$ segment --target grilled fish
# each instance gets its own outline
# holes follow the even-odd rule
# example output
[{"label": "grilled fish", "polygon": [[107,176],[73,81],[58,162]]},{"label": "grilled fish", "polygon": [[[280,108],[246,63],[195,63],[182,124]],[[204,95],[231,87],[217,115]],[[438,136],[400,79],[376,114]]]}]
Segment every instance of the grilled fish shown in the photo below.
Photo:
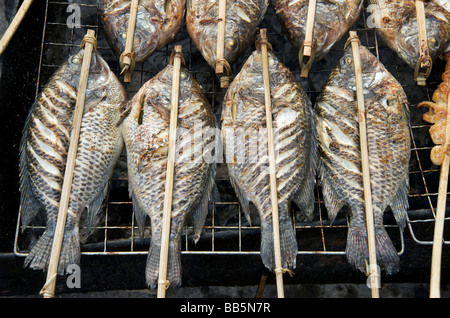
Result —
[{"label": "grilled fish", "polygon": [[445,149],[447,120],[448,96],[450,92],[450,52],[443,55],[446,62],[445,70],[441,77],[442,81],[433,94],[431,102],[426,101],[418,104],[419,107],[428,107],[429,111],[423,115],[423,120],[433,124],[430,128],[429,132],[433,142],[436,146],[433,147],[430,154],[431,161],[436,165],[442,165],[445,155],[449,149]]},{"label": "grilled fish", "polygon": [[[317,0],[313,37],[313,44],[316,48],[315,56],[315,60],[319,60],[329,51],[334,44],[340,40],[356,21],[360,14],[363,0]],[[278,18],[289,40],[296,49],[300,49],[305,39],[309,1],[307,0],[271,0]]]},{"label": "grilled fish", "polygon": [[[173,40],[183,25],[185,9],[185,0],[141,0],[139,2],[137,14],[133,49],[136,61],[139,62],[143,61],[159,48],[163,47]],[[109,45],[118,57],[124,52],[126,43],[131,0],[98,0],[97,6],[99,19],[102,23],[106,39]]]},{"label": "grilled fish", "polygon": [[[146,283],[151,288],[155,288],[158,282],[166,175],[167,163],[173,65],[169,64],[161,72],[144,84],[131,101],[131,111],[123,123],[123,133],[127,151],[129,187],[137,222],[142,233],[146,217],[149,216],[151,223],[151,241],[146,268]],[[178,131],[173,186],[173,196],[167,276],[171,286],[181,286],[181,236],[184,225],[190,215],[194,230],[194,242],[198,242],[208,210],[208,202],[214,181],[215,173],[214,151],[215,145],[215,121],[210,104],[195,81],[186,68],[182,67],[180,77]]]},{"label": "grilled fish", "polygon": [[[261,245],[260,250],[263,263],[269,270],[274,270],[274,262],[272,208],[270,198],[270,183],[264,91],[261,60],[261,52],[257,49],[248,59],[229,87],[225,96],[222,114],[222,136],[230,180],[246,216],[250,224],[249,201],[253,202],[258,211],[261,224]],[[314,195],[315,173],[317,162],[316,143],[312,107],[310,100],[288,69],[269,50],[268,54],[273,115],[273,122],[279,214],[282,267],[287,268],[295,268],[298,249],[293,225],[289,213],[292,200],[297,203],[305,215],[312,217],[314,206]]]},{"label": "grilled fish", "polygon": [[[30,251],[24,264],[34,269],[47,270],[57,218],[65,169],[77,92],[84,50],[82,49],[67,59],[53,75],[34,103],[27,118],[20,147],[20,180],[21,202],[21,219],[23,229],[33,220],[39,209],[43,209],[47,218],[45,231]],[[106,193],[107,185],[123,146],[123,140],[117,124],[126,103],[126,94],[121,84],[100,55],[94,51],[92,58],[75,166],[58,272],[63,273],[68,264],[78,264],[80,256],[79,227],[81,217],[92,221],[100,208]]]},{"label": "grilled fish", "polygon": [[[225,40],[224,59],[231,65],[235,62],[238,56],[246,50],[255,39],[257,29],[263,18],[268,6],[268,0],[226,0]],[[188,0],[187,4],[186,21],[187,30],[195,45],[209,65],[214,68],[217,60],[216,56],[219,9],[219,2],[210,0]]]},{"label": "grilled fish", "polygon": [[[418,27],[414,0],[370,0],[371,4],[375,5],[373,13],[373,23],[376,28],[378,34],[390,48],[394,51],[411,67],[415,68],[419,59],[420,51],[420,46],[418,34]],[[429,55],[433,60],[450,49],[450,2],[447,0],[432,0],[424,2]]]},{"label": "grilled fish", "polygon": [[[324,199],[330,221],[333,222],[338,213],[345,204],[350,208],[346,253],[349,263],[358,270],[365,272],[368,254],[360,148],[356,87],[352,50],[349,46],[338,64],[332,72],[317,100],[315,108],[315,117],[319,148],[319,171]],[[398,225],[403,229],[406,223],[408,176],[408,169],[410,154],[409,115],[406,96],[401,86],[374,55],[365,47],[361,46],[361,62],[363,75],[369,157],[377,256],[377,262],[389,275],[399,270],[399,257],[384,227],[383,216],[385,209],[390,206]]]}]

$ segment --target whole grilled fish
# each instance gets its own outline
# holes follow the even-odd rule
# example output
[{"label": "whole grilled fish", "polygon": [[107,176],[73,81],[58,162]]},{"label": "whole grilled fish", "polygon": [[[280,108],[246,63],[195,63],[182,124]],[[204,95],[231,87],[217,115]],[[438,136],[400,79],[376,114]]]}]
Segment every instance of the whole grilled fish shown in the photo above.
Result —
[{"label": "whole grilled fish", "polygon": [[[415,0],[369,0],[373,6],[373,23],[376,28],[378,34],[390,48],[394,51],[411,67],[415,68],[420,56],[420,46],[418,32],[418,25],[416,15]],[[424,2],[429,55],[433,60],[441,54],[450,50],[450,2],[447,0],[430,0]]]},{"label": "whole grilled fish", "polygon": [[[159,48],[163,47],[173,40],[183,25],[185,9],[185,0],[140,0],[138,6],[133,47],[136,61],[139,62],[143,61]],[[98,0],[97,6],[99,18],[102,23],[106,39],[109,45],[118,57],[124,52],[126,43],[131,0]]]},{"label": "whole grilled fish", "polygon": [[[31,268],[47,270],[56,224],[69,144],[78,86],[84,50],[82,49],[67,60],[53,75],[34,103],[27,118],[20,147],[20,168],[21,220],[24,229],[34,217],[39,209],[44,209],[47,218],[45,231],[30,251],[24,263]],[[94,51],[92,58],[75,165],[58,272],[63,273],[68,264],[78,264],[80,256],[79,227],[81,217],[92,220],[101,207],[113,169],[123,147],[123,140],[117,124],[126,102],[125,92],[121,84],[100,55]]]},{"label": "whole grilled fish", "polygon": [[[365,273],[368,254],[360,147],[356,86],[351,45],[349,46],[329,78],[317,100],[315,111],[316,125],[319,148],[319,174],[321,179],[324,201],[331,223],[345,204],[350,208],[349,223],[346,252],[349,263],[359,270]],[[405,228],[408,203],[407,195],[408,179],[408,169],[410,154],[409,115],[406,96],[400,84],[384,67],[378,59],[365,47],[361,46],[361,62],[363,75],[369,159],[377,256],[377,263],[389,274],[396,272],[399,268],[399,257],[383,225],[383,213],[389,205],[401,229]]]},{"label": "whole grilled fish", "polygon": [[[231,65],[236,61],[237,57],[247,49],[254,41],[258,27],[263,18],[268,6],[268,0],[226,0],[225,38],[224,59]],[[209,65],[214,68],[217,60],[216,52],[217,48],[217,40],[219,16],[219,1],[207,0],[188,0],[187,4],[186,21],[187,30],[195,45]]]},{"label": "whole grilled fish", "polygon": [[443,55],[446,62],[445,70],[442,75],[441,78],[443,82],[439,84],[432,97],[432,102],[426,101],[418,104],[419,107],[428,107],[429,111],[423,115],[423,120],[433,124],[429,130],[430,135],[433,142],[436,146],[433,147],[430,154],[431,161],[436,165],[442,165],[446,154],[450,150],[445,148],[446,139],[447,119],[448,98],[450,91],[450,52]]},{"label": "whole grilled fish", "polygon": [[[351,27],[359,17],[363,1],[361,0],[317,0],[315,19],[313,34],[313,44],[316,48],[315,56],[315,60],[321,59],[331,48],[335,43],[339,41],[342,37]],[[309,0],[271,0],[278,18],[289,40],[296,49],[299,50],[305,39],[307,20],[309,5]]]},{"label": "whole grilled fish", "polygon": [[[229,87],[224,99],[222,133],[225,154],[231,182],[247,218],[249,220],[249,202],[252,201],[259,213],[261,224],[261,245],[260,250],[263,263],[270,271],[274,269],[273,227],[270,194],[270,184],[264,90],[260,50],[256,50],[248,59]],[[290,205],[293,199],[307,216],[312,216],[314,208],[314,188],[317,159],[312,108],[310,100],[287,68],[269,50],[268,54],[273,116],[274,144],[275,149],[282,266],[286,268],[295,268],[298,249],[292,220],[289,215]]]},{"label": "whole grilled fish", "polygon": [[[151,241],[146,268],[146,283],[151,288],[156,288],[158,280],[166,177],[170,115],[173,65],[169,64],[138,91],[131,101],[131,110],[123,125],[123,133],[127,151],[129,187],[137,222],[142,232],[146,216],[150,216],[151,226]],[[171,286],[179,286],[181,282],[181,238],[183,227],[190,215],[194,226],[194,242],[198,242],[208,210],[208,202],[215,175],[215,164],[213,154],[215,143],[215,121],[210,104],[195,81],[186,68],[182,67],[180,76],[178,130],[173,185],[173,196],[167,276]]]}]

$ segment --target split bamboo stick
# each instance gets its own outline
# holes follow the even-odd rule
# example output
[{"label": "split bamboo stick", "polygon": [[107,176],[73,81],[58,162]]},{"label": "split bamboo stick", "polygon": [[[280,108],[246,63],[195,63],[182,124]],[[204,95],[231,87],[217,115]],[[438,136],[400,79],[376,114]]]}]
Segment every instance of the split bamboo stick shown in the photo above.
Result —
[{"label": "split bamboo stick", "polygon": [[124,82],[131,82],[131,76],[134,70],[135,60],[134,49],[133,44],[134,46],[134,40],[136,21],[139,0],[132,0],[130,7],[130,13],[129,17],[126,42],[125,47],[125,51],[121,54],[120,58],[121,74],[124,74]]},{"label": "split bamboo stick", "polygon": [[432,60],[429,54],[428,38],[427,35],[426,20],[424,4],[423,0],[415,0],[416,10],[416,17],[418,25],[419,49],[419,59],[416,66],[415,73],[415,80],[419,86],[426,86],[426,80],[430,73],[432,66]]},{"label": "split bamboo stick", "polygon": [[96,46],[95,31],[89,29],[82,43],[84,46],[84,54],[77,93],[77,97],[73,119],[72,127],[63,183],[57,221],[48,270],[47,271],[47,280],[40,293],[46,298],[53,298],[55,293],[57,270],[58,268],[66,221],[75,165],[82,119],[86,96],[87,84],[88,80],[92,54]]},{"label": "split bamboo stick", "polygon": [[167,280],[167,270],[169,247],[171,221],[171,217],[173,197],[173,190],[175,158],[177,131],[178,112],[180,77],[180,73],[182,58],[182,47],[178,45],[174,47],[173,66],[172,90],[170,119],[169,130],[169,137],[168,154],[166,176],[165,193],[163,214],[162,227],[162,232],[160,258],[157,297],[164,299],[169,282]]},{"label": "split bamboo stick", "polygon": [[258,287],[255,298],[261,298],[263,297],[263,293],[267,282],[268,275],[264,273],[264,274],[261,275],[260,282],[258,286]]},{"label": "split bamboo stick", "polygon": [[378,275],[376,255],[375,235],[373,211],[370,177],[370,172],[368,151],[367,138],[367,132],[365,110],[364,92],[360,52],[360,42],[356,32],[354,31],[350,31],[350,39],[352,47],[354,65],[357,91],[358,117],[359,122],[360,142],[362,167],[365,209],[366,222],[369,254],[369,268],[368,272],[371,285],[372,298],[379,298],[378,283]]},{"label": "split bamboo stick", "polygon": [[284,298],[283,274],[284,270],[282,267],[280,240],[279,220],[278,201],[278,195],[276,175],[276,169],[275,152],[273,132],[272,115],[272,106],[270,88],[270,79],[269,75],[267,29],[260,29],[260,45],[262,60],[263,80],[265,101],[266,123],[268,142],[269,165],[270,185],[270,195],[272,210],[273,233],[276,281],[278,298]]},{"label": "split bamboo stick", "polygon": [[216,61],[215,70],[216,74],[220,79],[220,83],[222,88],[227,88],[229,84],[229,74],[224,74],[224,72],[228,72],[230,70],[224,65],[228,62],[224,59],[225,41],[225,34],[226,12],[226,0],[219,0],[218,21],[218,27],[216,49]]},{"label": "split bamboo stick", "polygon": [[307,20],[306,28],[305,39],[302,45],[301,49],[299,61],[301,70],[301,77],[308,77],[309,69],[310,71],[314,58],[314,53],[315,48],[313,46],[313,39],[314,29],[316,10],[316,0],[309,0]]},{"label": "split bamboo stick", "polygon": [[2,37],[0,41],[0,56],[2,55],[9,44],[11,40],[18,28],[19,28],[20,24],[28,11],[30,7],[33,2],[33,0],[24,0],[23,2],[9,26]]},{"label": "split bamboo stick", "polygon": [[448,181],[448,177],[450,165],[450,158],[447,150],[449,149],[450,141],[450,95],[449,93],[447,104],[446,133],[445,137],[444,152],[445,153],[443,162],[441,167],[439,183],[437,207],[436,218],[435,223],[433,244],[431,266],[430,291],[430,298],[440,298],[440,287],[441,265],[441,260],[442,246],[444,226],[446,205]]}]

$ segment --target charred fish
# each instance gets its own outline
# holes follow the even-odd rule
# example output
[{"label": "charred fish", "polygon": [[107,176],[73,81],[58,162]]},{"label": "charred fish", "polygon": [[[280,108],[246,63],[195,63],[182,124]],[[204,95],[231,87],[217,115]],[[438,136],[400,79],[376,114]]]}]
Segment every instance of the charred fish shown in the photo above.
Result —
[{"label": "charred fish", "polygon": [[[358,270],[366,272],[366,261],[368,257],[367,236],[365,218],[365,209],[360,151],[358,112],[352,50],[349,45],[339,63],[335,67],[317,100],[315,108],[315,116],[319,150],[319,172],[324,200],[331,223],[344,205],[350,207],[346,253],[349,263]],[[374,216],[377,257],[377,262],[389,275],[399,270],[399,257],[384,227],[383,214],[389,205],[401,229],[405,228],[408,203],[407,195],[408,183],[408,172],[410,153],[409,113],[406,95],[397,80],[390,74],[376,57],[365,47],[361,46],[361,60],[363,77],[370,173]]]},{"label": "charred fish", "polygon": [[[146,283],[151,288],[156,288],[158,279],[166,176],[171,100],[173,65],[169,64],[138,91],[131,101],[131,111],[123,123],[123,133],[127,151],[129,187],[137,222],[142,232],[147,215],[151,222],[151,241],[146,268]],[[180,76],[178,132],[173,184],[173,198],[167,276],[171,286],[181,286],[181,236],[184,225],[190,215],[194,228],[194,242],[198,242],[208,210],[209,197],[214,182],[215,170],[214,153],[215,139],[215,120],[209,103],[198,85],[185,67],[182,66]]]},{"label": "charred fish", "polygon": [[[263,18],[268,6],[268,0],[226,0],[226,8],[224,52],[224,58],[231,66],[241,54],[254,42],[257,30]],[[188,0],[187,4],[186,21],[186,25],[188,32],[196,47],[211,67],[215,68],[217,60],[217,45],[219,14],[219,1],[205,0]]]},{"label": "charred fish", "polygon": [[[406,62],[410,67],[415,68],[420,56],[420,47],[415,2],[414,0],[370,0],[373,10],[373,22],[378,34],[389,47],[398,54],[402,60]],[[429,1],[424,1],[426,26],[428,41],[428,50],[430,57],[434,60],[441,54],[450,50],[450,2],[447,0],[431,0]]]},{"label": "charred fish", "polygon": [[[133,51],[137,62],[142,62],[148,57],[157,49],[163,47],[173,40],[183,25],[185,10],[185,0],[140,0],[138,7],[133,45]],[[116,55],[120,56],[125,50],[130,12],[131,0],[98,0],[97,6],[99,18],[102,24],[106,39],[109,45]]]},{"label": "charred fish", "polygon": [[[229,87],[225,96],[222,117],[222,134],[225,155],[231,183],[235,190],[240,203],[247,218],[250,222],[249,201],[253,202],[258,211],[261,223],[261,246],[260,250],[263,263],[269,270],[274,270],[274,259],[272,210],[270,198],[270,184],[264,92],[261,55],[260,50],[256,50],[248,59]],[[274,140],[276,165],[277,188],[279,209],[280,237],[282,264],[283,268],[295,268],[298,249],[294,227],[289,212],[293,199],[305,214],[311,217],[314,209],[314,190],[317,152],[312,108],[310,100],[287,67],[282,64],[272,52],[268,52],[271,94],[272,98]]]},{"label": "charred fish", "polygon": [[[316,10],[313,35],[313,47],[315,47],[315,60],[319,60],[334,46],[351,27],[359,17],[363,1],[361,0],[318,0],[316,4]],[[271,0],[278,18],[289,40],[298,51],[300,49],[305,39],[309,6],[309,0]]]},{"label": "charred fish", "polygon": [[[53,75],[34,103],[27,118],[20,147],[20,170],[21,218],[23,230],[33,220],[39,210],[43,209],[47,218],[45,231],[30,251],[25,261],[25,265],[35,269],[47,270],[58,213],[71,129],[84,50],[83,49],[71,56]],[[108,183],[123,147],[123,141],[120,130],[117,124],[126,103],[126,95],[122,85],[99,53],[93,52],[86,94],[85,104],[81,127],[64,235],[58,269],[58,273],[63,273],[68,264],[78,264],[80,256],[79,226],[82,216],[92,221],[100,208],[106,193]]]}]

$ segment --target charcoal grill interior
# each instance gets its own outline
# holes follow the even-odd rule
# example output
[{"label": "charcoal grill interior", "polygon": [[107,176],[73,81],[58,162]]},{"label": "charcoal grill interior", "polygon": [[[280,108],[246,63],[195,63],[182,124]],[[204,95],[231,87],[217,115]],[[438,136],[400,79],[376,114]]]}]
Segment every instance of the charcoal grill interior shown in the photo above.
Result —
[{"label": "charcoal grill interior", "polygon": [[[412,140],[411,150],[408,225],[404,233],[400,231],[390,211],[385,214],[386,227],[401,257],[402,267],[400,273],[389,277],[382,277],[383,281],[413,281],[428,282],[432,239],[440,169],[432,164],[428,154],[433,146],[428,131],[430,125],[421,119],[426,109],[417,108],[417,104],[423,101],[429,101],[440,80],[444,67],[443,61],[437,60],[425,87],[418,87],[413,78],[413,71],[376,36],[375,30],[367,27],[367,21],[370,17],[366,0],[360,17],[352,29],[358,32],[362,45],[370,49],[402,84],[410,103],[411,120],[410,129]],[[245,218],[228,179],[225,164],[219,164],[215,187],[211,194],[210,211],[200,241],[196,246],[192,242],[190,224],[185,227],[182,253],[183,267],[183,285],[258,284],[260,274],[267,274],[259,259],[259,219],[253,209],[252,225]],[[113,263],[118,273],[125,274],[125,265],[134,262],[143,270],[150,239],[148,227],[144,238],[139,237],[127,188],[126,157],[123,153],[114,173],[103,208],[96,223],[95,231],[84,239],[82,246],[82,265],[92,269],[109,259],[114,259]],[[316,187],[315,220],[310,222],[294,218],[299,248],[295,276],[286,278],[285,283],[319,282],[352,281],[364,283],[366,278],[360,273],[356,273],[345,262],[345,248],[347,229],[347,221],[344,214],[340,214],[334,223],[330,224],[322,201],[320,183]],[[101,24],[98,19],[94,0],[78,0],[81,16],[81,28],[69,28],[66,21],[72,12],[67,12],[69,1],[47,0],[40,8],[43,14],[42,29],[36,28],[32,31],[40,34],[40,45],[35,52],[39,55],[33,99],[41,91],[52,74],[78,46],[89,28],[95,30],[98,38],[98,50],[115,72],[119,74],[118,60],[106,43]],[[166,66],[174,45],[181,45],[187,67],[199,84],[211,104],[219,122],[223,98],[226,90],[221,88],[212,68],[207,64],[190,39],[184,25],[176,38],[168,46],[158,50],[143,63],[137,63],[130,83],[123,83],[130,100],[143,84]],[[277,57],[290,69],[314,103],[330,73],[342,55],[347,35],[321,60],[314,63],[308,77],[301,79],[296,52],[283,33],[272,6],[270,6],[260,27],[267,28],[269,40]],[[17,200],[12,206],[17,208],[13,247],[14,256],[21,261],[26,256],[32,243],[38,238],[45,228],[44,218],[39,218],[25,229],[20,226],[20,208]],[[232,67],[232,77],[236,75],[255,47],[253,44]],[[449,233],[444,231],[443,284],[445,279]],[[133,274],[139,286],[143,287],[143,274],[139,272]],[[99,287],[97,280],[92,279],[90,288]],[[233,264],[242,264],[242,270],[233,270]],[[206,280],[197,271],[209,271]],[[23,127],[26,115],[17,119]],[[32,103],[20,106],[27,112]],[[11,186],[18,188],[18,183]]]}]

